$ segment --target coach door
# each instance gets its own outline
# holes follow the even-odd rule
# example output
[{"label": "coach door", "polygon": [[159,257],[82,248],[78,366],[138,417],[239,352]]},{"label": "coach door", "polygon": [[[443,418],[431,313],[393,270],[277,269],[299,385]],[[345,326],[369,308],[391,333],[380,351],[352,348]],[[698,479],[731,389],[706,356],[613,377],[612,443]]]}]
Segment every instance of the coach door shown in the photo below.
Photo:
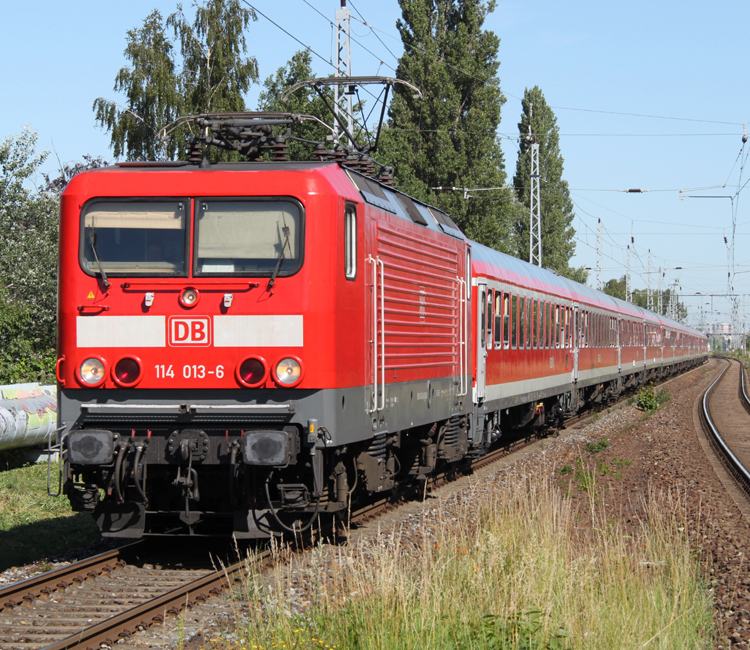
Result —
[{"label": "coach door", "polygon": [[572,379],[574,382],[578,382],[579,355],[580,333],[581,324],[580,322],[579,305],[574,303],[572,308],[573,314],[573,360]]},{"label": "coach door", "polygon": [[486,380],[486,369],[487,347],[486,335],[487,329],[487,284],[484,282],[478,282],[477,287],[477,294],[478,298],[476,308],[478,312],[476,321],[478,325],[478,329],[475,333],[476,337],[476,359],[477,369],[475,403],[483,400],[485,396]]}]

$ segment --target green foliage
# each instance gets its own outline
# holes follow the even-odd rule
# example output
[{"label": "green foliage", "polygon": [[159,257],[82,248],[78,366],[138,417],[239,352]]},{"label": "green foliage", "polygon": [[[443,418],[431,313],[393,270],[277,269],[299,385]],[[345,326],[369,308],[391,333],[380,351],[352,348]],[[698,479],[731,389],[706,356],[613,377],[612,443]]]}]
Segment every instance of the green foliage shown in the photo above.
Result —
[{"label": "green foliage", "polygon": [[572,636],[568,631],[561,629],[551,632],[547,631],[544,626],[544,613],[538,609],[528,609],[509,617],[502,617],[494,615],[487,615],[483,618],[480,631],[476,636],[480,645],[490,650],[561,650],[569,647]]},{"label": "green foliage", "polygon": [[492,32],[483,28],[485,17],[495,9],[495,1],[471,0],[400,0],[402,17],[397,24],[405,50],[399,61],[396,76],[416,86],[423,94],[423,99],[415,99],[412,90],[400,85],[395,86],[389,110],[389,125],[383,132],[376,159],[394,167],[396,183],[400,189],[449,213],[466,235],[476,241],[505,252],[514,252],[515,248],[509,238],[513,216],[520,208],[509,190],[470,193],[467,199],[462,192],[441,192],[430,188],[446,186],[473,188],[500,188],[506,184],[505,164],[497,132],[502,105],[505,101],[497,75],[499,38]]},{"label": "green foliage", "polygon": [[587,452],[594,454],[599,452],[609,447],[610,443],[606,439],[602,439],[595,443],[587,443],[583,446]]},{"label": "green foliage", "polygon": [[[281,99],[283,94],[295,84],[314,77],[311,54],[307,51],[298,51],[285,66],[278,69],[275,75],[269,76],[264,82],[264,89],[259,96],[259,111],[279,111],[310,115],[317,117],[326,124],[331,123],[331,115],[323,100],[314,90],[309,88],[299,89],[285,101]],[[308,121],[294,129],[295,136],[304,139],[322,142],[331,134],[331,130],[320,124]],[[309,160],[314,148],[314,144],[292,141],[289,148],[289,156],[291,160]],[[329,87],[323,91],[333,105],[333,92]]]},{"label": "green foliage", "polygon": [[613,457],[611,461],[612,466],[618,469],[622,469],[625,467],[632,466],[632,461],[616,457]]},{"label": "green foliage", "polygon": [[540,87],[525,90],[522,102],[523,113],[519,124],[520,150],[513,182],[517,198],[525,207],[515,222],[517,249],[517,256],[522,259],[529,259],[529,248],[531,149],[532,141],[528,139],[529,129],[539,146],[540,200],[542,251],[542,262],[545,267],[578,281],[583,277],[585,282],[585,269],[570,269],[569,261],[575,251],[574,232],[572,225],[574,212],[567,182],[562,179],[564,164],[559,145],[559,130],[554,113],[547,103]]},{"label": "green foliage", "polygon": [[[145,19],[142,28],[127,31],[125,55],[130,64],[120,70],[115,79],[114,91],[125,94],[125,106],[99,96],[93,104],[96,123],[111,134],[111,146],[116,158],[123,156],[130,160],[170,160],[179,157],[195,134],[192,125],[180,127],[165,141],[158,139],[158,131],[180,116],[199,113],[245,111],[244,95],[258,78],[257,61],[246,55],[245,29],[257,15],[238,0],[207,0],[195,6],[195,18],[191,25],[178,3],[177,10],[164,21],[156,9]],[[215,158],[231,156],[213,149],[209,156]],[[170,29],[178,44],[180,56],[176,56],[175,44],[167,33]]]},{"label": "green foliage", "polygon": [[560,474],[562,475],[566,475],[570,473],[572,473],[573,469],[570,465],[564,465],[560,470]]},{"label": "green foliage", "polygon": [[615,279],[611,279],[605,283],[602,289],[604,293],[622,300],[626,300],[626,276],[622,276],[619,280]]},{"label": "green foliage", "polygon": [[14,565],[20,565],[35,561],[39,570],[44,570],[47,564],[42,558],[50,557],[73,548],[82,547],[99,538],[100,534],[92,517],[84,513],[72,514],[66,497],[56,498],[47,496],[47,464],[44,463],[0,472],[0,546],[3,550],[0,554],[0,572]]},{"label": "green foliage", "polygon": [[658,405],[660,406],[670,400],[671,396],[665,388],[660,388],[656,393],[655,397]]},{"label": "green foliage", "polygon": [[[666,316],[669,305],[671,289],[661,290],[662,304],[662,308],[660,313],[658,308],[660,291],[654,288],[652,297],[653,303],[653,311],[662,315]],[[637,289],[632,291],[632,298],[631,302],[636,305],[643,308],[648,308],[648,293],[646,289]],[[687,308],[683,302],[678,299],[677,303],[678,315],[678,321],[683,321],[687,316]],[[612,281],[611,279],[607,284]]]},{"label": "green foliage", "polygon": [[53,381],[56,311],[57,243],[58,231],[58,201],[54,193],[32,191],[28,188],[40,164],[46,159],[47,153],[36,153],[37,134],[27,128],[21,133],[0,142],[0,383],[14,383],[28,381],[40,381],[46,383]]},{"label": "green foliage", "polygon": [[578,458],[576,461],[575,479],[578,490],[591,493],[592,497],[596,499],[596,476],[595,472],[587,468],[586,464],[583,458]]},{"label": "green foliage", "polygon": [[111,135],[111,145],[115,158],[154,160],[173,159],[176,153],[176,143],[174,139],[166,143],[161,142],[156,135],[158,128],[169,123],[178,117],[182,108],[183,99],[179,93],[178,77],[173,59],[173,46],[167,34],[161,15],[157,9],[145,19],[142,28],[128,30],[126,37],[127,43],[124,53],[131,65],[120,69],[115,79],[114,91],[125,94],[125,107],[101,97],[94,100],[95,119],[99,126],[109,131]]},{"label": "green foliage", "polygon": [[649,383],[649,384],[640,388],[637,395],[637,407],[647,413],[650,413],[658,409],[659,404],[653,384],[654,383]]}]

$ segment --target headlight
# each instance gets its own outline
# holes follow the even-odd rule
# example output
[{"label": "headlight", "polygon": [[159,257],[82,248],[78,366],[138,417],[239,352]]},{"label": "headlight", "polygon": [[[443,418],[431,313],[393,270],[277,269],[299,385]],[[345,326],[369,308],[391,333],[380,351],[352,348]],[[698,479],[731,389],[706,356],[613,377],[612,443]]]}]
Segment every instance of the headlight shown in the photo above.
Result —
[{"label": "headlight", "polygon": [[100,385],[104,380],[106,375],[104,363],[101,359],[94,357],[85,360],[79,367],[79,379],[86,385],[93,387]]},{"label": "headlight", "polygon": [[200,296],[199,291],[191,287],[189,287],[184,289],[181,293],[179,297],[179,301],[183,307],[188,308],[192,308],[200,301]]},{"label": "headlight", "polygon": [[297,384],[301,380],[302,374],[302,368],[300,362],[293,358],[289,357],[283,359],[277,363],[274,374],[277,382],[284,386],[290,387]]},{"label": "headlight", "polygon": [[111,464],[113,459],[114,441],[112,432],[103,430],[78,430],[71,433],[67,439],[68,457],[71,464],[99,464],[104,465]]}]

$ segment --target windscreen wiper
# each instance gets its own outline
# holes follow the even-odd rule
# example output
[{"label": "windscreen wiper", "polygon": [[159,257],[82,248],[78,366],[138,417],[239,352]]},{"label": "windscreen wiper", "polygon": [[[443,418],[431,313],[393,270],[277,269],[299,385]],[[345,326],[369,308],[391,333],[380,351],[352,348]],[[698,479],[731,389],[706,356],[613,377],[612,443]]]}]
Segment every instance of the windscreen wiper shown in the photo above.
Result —
[{"label": "windscreen wiper", "polygon": [[96,237],[95,232],[93,226],[89,233],[89,242],[99,271],[101,275],[105,290],[109,288],[110,284],[104,271],[98,256],[95,244]]},{"label": "windscreen wiper", "polygon": [[285,238],[280,251],[278,260],[272,275],[269,281],[268,290],[270,290],[275,285],[275,281],[281,266],[281,265],[285,258],[285,250],[287,245],[289,241],[290,231],[289,227],[285,225],[281,228]]}]

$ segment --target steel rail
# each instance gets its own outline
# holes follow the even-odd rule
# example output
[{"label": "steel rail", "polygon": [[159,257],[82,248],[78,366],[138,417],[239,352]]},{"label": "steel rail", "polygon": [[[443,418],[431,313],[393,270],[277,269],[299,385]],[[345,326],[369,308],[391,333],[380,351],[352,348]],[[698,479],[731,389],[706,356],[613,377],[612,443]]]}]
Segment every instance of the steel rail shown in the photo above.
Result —
[{"label": "steel rail", "polygon": [[[718,377],[705,392],[702,401],[701,417],[712,445],[729,472],[745,492],[750,496],[750,473],[737,458],[726,443],[716,427],[710,414],[709,399],[710,394],[722,379],[732,365],[732,361],[728,360],[727,366]],[[745,394],[742,401],[744,407],[747,396],[744,387],[744,371],[740,363],[740,369],[742,378],[741,387],[741,392]]]},{"label": "steel rail", "polygon": [[742,404],[746,411],[750,414],[750,398],[747,393],[746,388],[746,379],[744,366],[740,360],[740,375],[741,379],[740,386],[740,396]]},{"label": "steel rail", "polygon": [[[79,650],[97,650],[103,645],[110,647],[119,640],[130,636],[140,628],[146,628],[155,623],[162,623],[167,614],[177,615],[185,608],[204,601],[230,586],[230,582],[237,582],[246,563],[242,561],[178,587],[147,602],[104,620],[99,623],[44,648],[44,650],[66,650],[75,648]],[[259,561],[271,554],[267,552],[258,556]]]},{"label": "steel rail", "polygon": [[66,588],[74,583],[79,583],[104,573],[108,573],[118,567],[124,565],[120,555],[124,548],[132,547],[132,544],[127,547],[123,547],[91,557],[69,565],[27,579],[0,589],[0,612],[32,601],[37,598],[48,595],[57,590]]}]

